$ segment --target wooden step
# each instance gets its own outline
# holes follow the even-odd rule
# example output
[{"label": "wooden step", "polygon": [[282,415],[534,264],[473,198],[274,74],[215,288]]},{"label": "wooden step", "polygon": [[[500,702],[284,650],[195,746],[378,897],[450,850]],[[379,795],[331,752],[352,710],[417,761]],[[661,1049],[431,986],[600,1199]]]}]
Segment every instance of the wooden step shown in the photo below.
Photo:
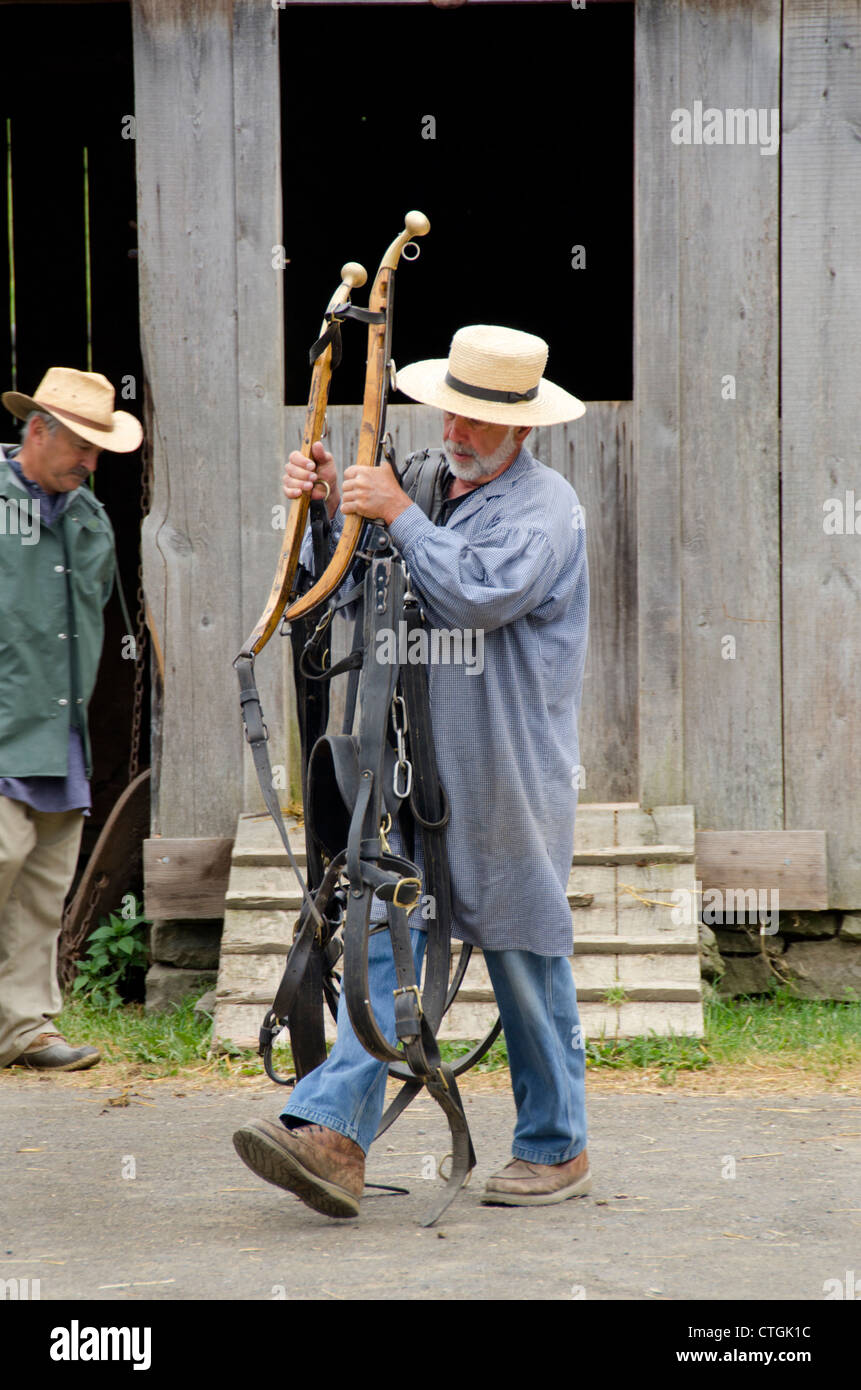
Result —
[{"label": "wooden step", "polygon": [[[694,821],[692,807],[642,808],[627,806],[581,806],[577,819],[575,852],[568,884],[568,900],[574,919],[573,969],[585,1035],[619,1038],[644,1033],[702,1035],[702,1011],[698,953],[698,916],[682,906],[695,904]],[[260,1023],[274,996],[292,940],[302,897],[274,824],[265,816],[242,816],[239,821],[227,894],[213,1036],[216,1043],[230,1039],[239,1046],[255,1046]],[[487,1032],[496,1014],[492,990],[482,953],[475,951],[458,999],[443,1022],[440,1038],[473,1040]],[[297,862],[305,863],[303,830],[294,821],[287,830]],[[461,945],[454,941],[452,952],[454,969]],[[330,1039],[335,1029],[326,1015]]]},{"label": "wooden step", "polygon": [[[243,886],[239,888],[230,888],[225,896],[225,912],[233,910],[261,912],[291,912],[298,913],[304,899],[298,885],[294,887],[255,891]],[[589,907],[592,903],[594,895],[569,888],[567,895],[569,907],[573,910]]]},{"label": "wooden step", "polygon": [[[581,1000],[578,1007],[585,1040],[594,1042],[617,1040],[638,1036],[702,1036],[702,1003],[679,1000],[635,1000],[617,1005]],[[257,1050],[259,1028],[271,1003],[270,999],[256,1005],[223,1002],[218,1005],[219,1030],[213,1042],[216,1049],[228,1041],[238,1047]],[[475,1041],[487,1033],[497,1017],[496,1005],[457,1002],[447,1014],[438,1035],[441,1041]],[[334,1025],[327,1009],[325,1016],[327,1042],[332,1043],[335,1037]]]}]

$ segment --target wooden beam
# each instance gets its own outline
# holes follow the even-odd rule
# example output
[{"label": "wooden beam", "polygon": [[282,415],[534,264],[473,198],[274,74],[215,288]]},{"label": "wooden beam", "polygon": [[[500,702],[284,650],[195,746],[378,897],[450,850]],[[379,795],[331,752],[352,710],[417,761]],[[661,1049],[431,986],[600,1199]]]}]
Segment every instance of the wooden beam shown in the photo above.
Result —
[{"label": "wooden beam", "polygon": [[715,890],[725,893],[729,890],[778,890],[780,909],[825,911],[829,906],[827,872],[826,835],[824,831],[740,832],[696,831],[696,873],[704,891]]},{"label": "wooden beam", "polygon": [[680,20],[676,0],[638,0],[635,27],[635,290],[634,451],[638,476],[637,520],[639,780],[634,792],[644,806],[684,803],[684,770],[681,639],[681,572],[679,368],[679,218],[680,151],[669,141],[669,113],[679,104]]},{"label": "wooden beam", "polygon": [[204,920],[224,917],[224,899],[228,883],[233,840],[225,837],[187,838],[174,839],[155,837],[144,841],[143,853],[145,910],[147,916],[155,920],[186,919]]},{"label": "wooden beam", "polygon": [[133,7],[141,329],[144,368],[152,402],[153,503],[142,536],[146,599],[163,644],[165,670],[160,759],[154,770],[153,829],[167,835],[232,835],[242,803],[243,741],[231,663],[242,640],[240,593],[240,500],[236,240],[234,197],[233,8],[230,0],[186,0],[171,6],[160,0],[135,0]]},{"label": "wooden beam", "polygon": [[[283,303],[284,271],[273,268],[273,250],[282,244],[281,116],[277,13],[259,0],[233,0],[233,78],[237,296],[237,340],[238,368],[240,605],[241,627],[235,651],[255,624],[268,599],[284,532],[273,524],[273,509],[287,504],[281,486],[284,455],[284,320]],[[288,763],[283,650],[290,645],[275,638],[254,669],[270,740],[269,751],[277,786],[284,788]],[[242,809],[260,811],[264,805],[248,746],[244,749]],[[224,678],[228,684],[236,679],[228,668]],[[239,725],[238,689],[234,718]]]},{"label": "wooden beam", "polygon": [[855,514],[855,497],[860,499],[858,450],[861,433],[861,337],[861,279],[858,268],[858,230],[861,225],[861,149],[858,124],[861,107],[861,4],[856,0],[839,5],[826,0],[787,0],[784,11],[782,195],[782,491],[784,647],[785,825],[791,827],[815,822],[829,832],[830,907],[855,909],[861,905],[861,781],[857,769],[861,735],[861,705],[858,697],[861,518]]},{"label": "wooden beam", "polygon": [[[695,805],[699,824],[723,830],[771,830],[783,827],[781,692],[779,411],[779,154],[750,143],[670,145],[680,178],[680,343],[682,654],[684,717],[685,801]],[[780,0],[682,5],[679,108],[752,109],[777,113],[780,105]]]}]

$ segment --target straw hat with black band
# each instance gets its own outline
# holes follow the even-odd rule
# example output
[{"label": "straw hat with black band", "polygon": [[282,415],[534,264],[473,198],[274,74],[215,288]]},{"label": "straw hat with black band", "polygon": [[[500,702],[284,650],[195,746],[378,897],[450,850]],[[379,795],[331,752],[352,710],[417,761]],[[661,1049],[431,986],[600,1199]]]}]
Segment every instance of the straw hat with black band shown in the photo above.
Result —
[{"label": "straw hat with black band", "polygon": [[397,372],[397,388],[415,400],[467,418],[509,426],[547,426],[577,419],[585,413],[586,407],[579,399],[542,377],[550,349],[542,338],[518,330],[488,325],[473,325],[458,330],[453,337],[448,359],[433,359],[410,364]]},{"label": "straw hat with black band", "polygon": [[17,419],[25,419],[31,411],[43,411],[53,416],[80,438],[112,452],[125,453],[138,449],[144,435],[140,422],[128,412],[114,410],[115,391],[107,378],[98,373],[83,372],[72,368],[51,367],[32,397],[13,391],[2,393],[2,403]]}]

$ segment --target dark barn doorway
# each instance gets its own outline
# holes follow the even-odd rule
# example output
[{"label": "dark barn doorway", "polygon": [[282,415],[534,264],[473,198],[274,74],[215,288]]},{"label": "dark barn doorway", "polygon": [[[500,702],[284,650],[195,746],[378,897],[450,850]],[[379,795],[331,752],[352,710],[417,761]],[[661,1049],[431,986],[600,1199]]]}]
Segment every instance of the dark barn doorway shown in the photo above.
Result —
[{"label": "dark barn doorway", "polygon": [[[0,5],[0,49],[4,57],[0,102],[0,136],[3,152],[0,251],[6,271],[0,333],[0,387],[32,393],[51,364],[103,372],[117,389],[117,406],[142,418],[143,382],[138,320],[133,64],[130,5],[129,4]],[[94,753],[93,812],[86,826],[79,865],[81,871],[114,802],[127,783],[135,674],[120,605],[115,594],[107,606],[105,645],[90,714]],[[115,532],[123,586],[133,623],[137,612],[142,459],[140,453],[103,456],[95,478],[95,493],[106,505]],[[140,766],[149,764],[149,678],[144,672]],[[2,410],[2,442],[18,441],[18,422]]]},{"label": "dark barn doorway", "polygon": [[[417,207],[431,219],[431,234],[421,243],[422,269],[398,274],[394,342],[396,362],[446,356],[452,332],[465,323],[498,322],[539,334],[550,343],[549,376],[585,400],[623,400],[632,398],[633,334],[634,4],[588,4],[582,12],[565,3],[482,3],[441,10],[430,4],[323,4],[286,2],[280,16],[284,209],[287,404],[303,403],[308,381],[307,351],[344,260],[359,259],[373,279],[381,253],[399,230],[404,211]],[[344,362],[334,377],[333,404],[361,403],[365,355],[357,326],[346,328]]]}]

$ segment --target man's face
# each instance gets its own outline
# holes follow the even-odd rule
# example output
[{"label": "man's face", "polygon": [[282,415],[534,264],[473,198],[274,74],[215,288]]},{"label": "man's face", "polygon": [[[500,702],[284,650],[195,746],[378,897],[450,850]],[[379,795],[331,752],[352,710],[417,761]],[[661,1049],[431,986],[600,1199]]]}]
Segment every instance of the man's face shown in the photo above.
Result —
[{"label": "man's face", "polygon": [[455,476],[471,482],[490,478],[500,471],[519,451],[521,431],[509,426],[489,423],[443,411],[443,442],[450,469]]},{"label": "man's face", "polygon": [[32,422],[21,455],[22,470],[48,494],[69,492],[81,486],[96,469],[101,449],[96,445],[81,439],[61,423],[53,434],[44,421],[37,419]]}]

